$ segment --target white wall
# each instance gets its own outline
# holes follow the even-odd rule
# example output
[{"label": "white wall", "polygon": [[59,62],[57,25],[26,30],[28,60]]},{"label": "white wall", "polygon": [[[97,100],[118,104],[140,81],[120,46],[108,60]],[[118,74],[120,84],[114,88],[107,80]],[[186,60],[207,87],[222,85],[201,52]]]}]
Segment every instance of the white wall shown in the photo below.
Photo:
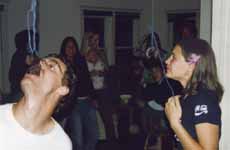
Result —
[{"label": "white wall", "polygon": [[55,52],[59,52],[60,46],[63,39],[67,36],[74,36],[79,42],[80,36],[80,7],[78,1],[74,2],[74,0],[49,0],[47,1],[41,1],[40,4],[40,20],[39,25],[41,38],[40,39],[40,54],[43,56],[51,52],[51,53]]},{"label": "white wall", "polygon": [[200,23],[200,38],[207,40],[210,44],[211,42],[211,28],[212,12],[212,0],[202,0],[201,2]]},{"label": "white wall", "polygon": [[10,1],[8,0],[0,0],[0,3],[8,3]]},{"label": "white wall", "polygon": [[219,76],[221,80],[224,87],[225,92],[221,103],[222,109],[222,133],[220,146],[220,150],[229,150],[230,148],[230,133],[230,119],[229,121],[230,115],[230,110],[229,112],[230,104],[230,100],[229,102],[230,94],[230,86],[229,77],[230,71],[229,67],[230,61],[230,30],[230,1],[228,0],[213,0],[213,5],[212,12],[213,10],[212,23],[212,45],[216,55]]}]

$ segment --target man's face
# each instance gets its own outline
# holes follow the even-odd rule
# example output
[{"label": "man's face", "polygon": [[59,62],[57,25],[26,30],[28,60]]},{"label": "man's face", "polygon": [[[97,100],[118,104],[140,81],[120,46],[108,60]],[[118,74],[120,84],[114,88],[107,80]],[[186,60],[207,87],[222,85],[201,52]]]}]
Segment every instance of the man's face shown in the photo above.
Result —
[{"label": "man's face", "polygon": [[25,75],[21,82],[22,89],[25,93],[28,92],[35,92],[38,94],[47,95],[53,92],[59,88],[63,86],[62,80],[64,76],[64,74],[66,70],[66,66],[60,59],[52,57],[46,57],[48,58],[41,59],[37,65],[33,65],[28,71]]}]

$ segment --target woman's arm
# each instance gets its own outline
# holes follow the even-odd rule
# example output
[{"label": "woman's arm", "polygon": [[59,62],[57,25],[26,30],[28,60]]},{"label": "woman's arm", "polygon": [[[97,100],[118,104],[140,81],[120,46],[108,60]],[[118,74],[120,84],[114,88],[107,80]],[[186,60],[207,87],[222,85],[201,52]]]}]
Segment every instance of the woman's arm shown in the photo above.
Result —
[{"label": "woman's arm", "polygon": [[191,136],[186,130],[181,123],[180,119],[182,114],[181,108],[179,100],[179,96],[170,97],[165,107],[165,109],[166,115],[168,119],[173,130],[182,144],[184,150],[217,150],[218,146],[219,129],[218,125],[216,125],[208,123],[202,123],[198,124],[195,126],[197,135],[198,137],[198,142],[194,139]]},{"label": "woman's arm", "polygon": [[212,150],[216,150],[218,149],[219,137],[219,126],[214,124],[206,123],[200,123],[195,126],[197,135],[198,136],[198,140],[200,144],[201,146],[202,144],[203,149]]}]

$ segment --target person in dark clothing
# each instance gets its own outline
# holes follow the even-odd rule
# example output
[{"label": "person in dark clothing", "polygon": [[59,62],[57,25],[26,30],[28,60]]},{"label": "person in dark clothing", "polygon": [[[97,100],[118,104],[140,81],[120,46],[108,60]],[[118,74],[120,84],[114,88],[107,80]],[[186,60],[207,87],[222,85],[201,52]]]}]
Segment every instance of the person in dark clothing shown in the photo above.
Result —
[{"label": "person in dark clothing", "polygon": [[[33,60],[34,59],[38,57],[34,54],[30,54],[28,50],[28,30],[23,30],[15,35],[15,39],[16,51],[13,55],[11,61],[8,77],[9,77],[10,87],[10,93],[9,100],[18,99],[19,96],[20,98],[21,92],[20,83],[23,77]],[[40,44],[39,43],[39,36],[40,35],[36,34],[36,45]],[[30,34],[32,34],[32,32],[30,29]]]},{"label": "person in dark clothing", "polygon": [[66,37],[63,41],[61,47],[60,54],[64,57],[71,63],[77,77],[76,87],[76,91],[74,99],[72,101],[72,105],[70,105],[69,111],[71,112],[67,119],[67,123],[65,127],[72,141],[73,145],[73,150],[94,150],[97,142],[98,130],[97,126],[96,113],[96,108],[93,106],[91,98],[93,94],[93,86],[88,69],[85,57],[81,55],[79,50],[78,45],[74,37]]},{"label": "person in dark clothing", "polygon": [[[150,84],[145,87],[144,92],[145,100],[149,101],[154,99],[157,103],[163,106],[164,106],[167,101],[169,97],[173,96],[173,94],[170,87],[168,86],[171,86],[173,90],[174,94],[179,95],[177,94],[181,94],[182,90],[182,87],[180,83],[176,81],[171,79],[166,79],[168,78],[164,77],[162,79],[154,83]],[[167,80],[169,81],[166,81]]]},{"label": "person in dark clothing", "polygon": [[148,60],[144,63],[146,68],[151,72],[152,82],[146,85],[146,86],[143,91],[143,98],[146,102],[147,100],[147,105],[145,107],[143,112],[144,114],[143,124],[145,131],[146,134],[151,134],[150,139],[153,142],[152,145],[157,144],[157,140],[160,136],[161,142],[162,150],[168,149],[172,149],[173,145],[173,135],[169,126],[163,110],[164,110],[165,103],[167,102],[168,98],[174,95],[182,94],[183,87],[182,86],[178,81],[168,78],[164,75],[164,62],[161,62],[161,60],[158,52],[153,51],[154,55]]},{"label": "person in dark clothing", "polygon": [[168,99],[170,97],[176,94],[177,95],[182,93],[183,88],[181,84],[178,81],[165,77],[163,72],[164,66],[162,66],[163,62],[159,62],[161,61],[158,57],[152,58],[145,63],[146,68],[152,73],[152,78],[154,82],[147,84],[143,91],[143,99],[147,101],[154,100],[159,104],[163,106],[164,106]]},{"label": "person in dark clothing", "polygon": [[77,76],[77,80],[76,93],[78,97],[87,96],[89,96],[93,94],[93,86],[88,69],[85,57],[80,53],[78,45],[74,37],[66,37],[63,41],[61,46],[60,53],[63,57],[67,58],[68,61],[70,61]]},{"label": "person in dark clothing", "polygon": [[166,60],[167,68],[167,76],[174,79],[178,80],[182,85],[184,89],[182,95],[178,95],[173,97],[170,97],[167,102],[165,108],[165,112],[168,119],[171,127],[175,134],[175,136],[178,142],[178,149],[201,149],[216,150],[218,149],[219,141],[221,134],[221,109],[219,103],[221,101],[223,93],[223,88],[218,79],[216,61],[214,52],[209,44],[205,40],[194,38],[189,39],[185,39],[177,43],[173,50],[172,55]]}]

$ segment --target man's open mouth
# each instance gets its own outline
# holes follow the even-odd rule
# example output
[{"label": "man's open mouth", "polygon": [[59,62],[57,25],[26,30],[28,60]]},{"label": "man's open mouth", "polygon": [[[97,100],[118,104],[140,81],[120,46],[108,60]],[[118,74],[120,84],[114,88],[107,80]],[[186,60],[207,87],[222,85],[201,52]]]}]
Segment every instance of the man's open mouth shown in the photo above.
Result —
[{"label": "man's open mouth", "polygon": [[30,74],[36,75],[39,76],[40,75],[41,67],[40,63],[40,59],[38,59],[34,61],[32,65],[28,68],[27,73]]}]

